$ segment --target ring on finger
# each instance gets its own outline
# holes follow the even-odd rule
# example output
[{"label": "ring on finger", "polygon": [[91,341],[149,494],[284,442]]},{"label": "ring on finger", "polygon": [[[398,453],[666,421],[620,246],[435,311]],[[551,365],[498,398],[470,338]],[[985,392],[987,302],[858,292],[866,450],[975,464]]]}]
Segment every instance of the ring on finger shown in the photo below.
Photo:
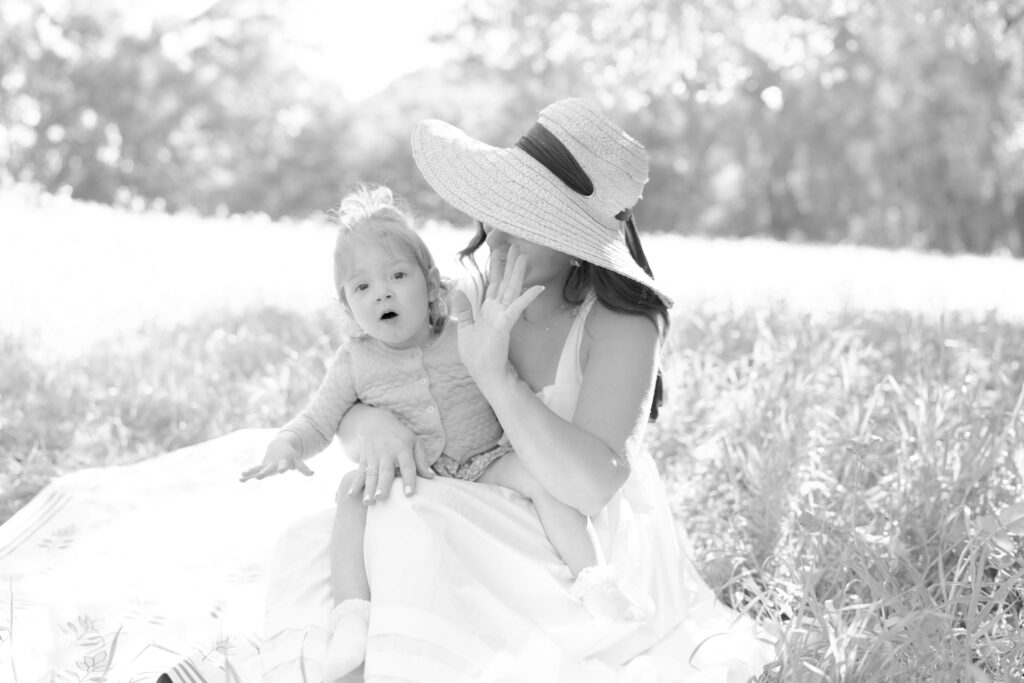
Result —
[{"label": "ring on finger", "polygon": [[367,472],[376,472],[379,470],[379,466],[367,466],[363,469]]}]

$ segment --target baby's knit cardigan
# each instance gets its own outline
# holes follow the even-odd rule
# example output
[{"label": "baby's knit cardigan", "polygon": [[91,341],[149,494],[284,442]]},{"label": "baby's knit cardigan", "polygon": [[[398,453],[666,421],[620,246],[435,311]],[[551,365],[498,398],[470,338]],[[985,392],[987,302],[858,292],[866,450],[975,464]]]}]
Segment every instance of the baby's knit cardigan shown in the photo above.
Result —
[{"label": "baby's knit cardigan", "polygon": [[340,347],[322,383],[305,409],[281,429],[296,435],[301,443],[300,455],[308,457],[325,449],[336,434],[343,416],[356,401],[389,410],[419,438],[433,464],[443,453],[459,462],[496,446],[502,434],[501,426],[460,359],[457,347],[457,333],[454,324],[449,324],[429,345],[401,350],[395,349],[367,336],[350,339]]}]

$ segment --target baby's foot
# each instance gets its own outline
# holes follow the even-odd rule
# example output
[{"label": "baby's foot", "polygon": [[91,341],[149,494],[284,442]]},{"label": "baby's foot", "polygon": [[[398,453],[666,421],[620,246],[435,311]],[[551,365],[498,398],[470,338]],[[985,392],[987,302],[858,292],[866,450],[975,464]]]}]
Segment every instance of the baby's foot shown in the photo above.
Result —
[{"label": "baby's foot", "polygon": [[642,608],[624,592],[617,581],[612,567],[608,565],[587,567],[580,572],[570,591],[572,597],[582,603],[592,617],[599,619],[618,621],[640,621],[649,617],[649,611]]},{"label": "baby's foot", "polygon": [[360,599],[350,599],[342,602],[333,609],[328,620],[328,630],[331,635],[323,669],[323,677],[325,681],[334,681],[346,675],[358,667],[365,657],[367,639],[370,602]]}]

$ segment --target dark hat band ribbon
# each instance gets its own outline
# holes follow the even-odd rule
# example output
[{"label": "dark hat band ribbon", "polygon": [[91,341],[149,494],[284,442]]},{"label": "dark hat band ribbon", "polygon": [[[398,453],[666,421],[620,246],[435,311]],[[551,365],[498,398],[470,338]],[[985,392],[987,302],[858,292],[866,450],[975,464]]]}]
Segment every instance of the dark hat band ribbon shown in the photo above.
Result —
[{"label": "dark hat band ribbon", "polygon": [[515,144],[547,169],[572,190],[584,196],[591,196],[594,191],[593,183],[572,154],[558,138],[544,126],[538,122]]},{"label": "dark hat band ribbon", "polygon": [[[552,132],[538,122],[516,143],[517,147],[536,160],[569,188],[583,196],[591,196],[594,191],[593,183],[572,154]],[[640,241],[630,207],[616,215],[617,219],[626,223],[625,242],[632,257],[648,276],[654,278]]]}]

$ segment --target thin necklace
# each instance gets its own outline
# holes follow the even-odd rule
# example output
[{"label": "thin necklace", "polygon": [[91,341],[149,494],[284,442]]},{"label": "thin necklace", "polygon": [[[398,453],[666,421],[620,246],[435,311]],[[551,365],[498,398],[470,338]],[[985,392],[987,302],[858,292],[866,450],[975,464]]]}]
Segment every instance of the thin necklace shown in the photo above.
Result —
[{"label": "thin necklace", "polygon": [[536,328],[543,329],[545,333],[550,332],[553,326],[554,321],[558,318],[561,312],[572,308],[574,309],[578,307],[567,303],[563,300],[542,321],[534,321],[527,318],[524,311],[523,319],[526,323]]}]

